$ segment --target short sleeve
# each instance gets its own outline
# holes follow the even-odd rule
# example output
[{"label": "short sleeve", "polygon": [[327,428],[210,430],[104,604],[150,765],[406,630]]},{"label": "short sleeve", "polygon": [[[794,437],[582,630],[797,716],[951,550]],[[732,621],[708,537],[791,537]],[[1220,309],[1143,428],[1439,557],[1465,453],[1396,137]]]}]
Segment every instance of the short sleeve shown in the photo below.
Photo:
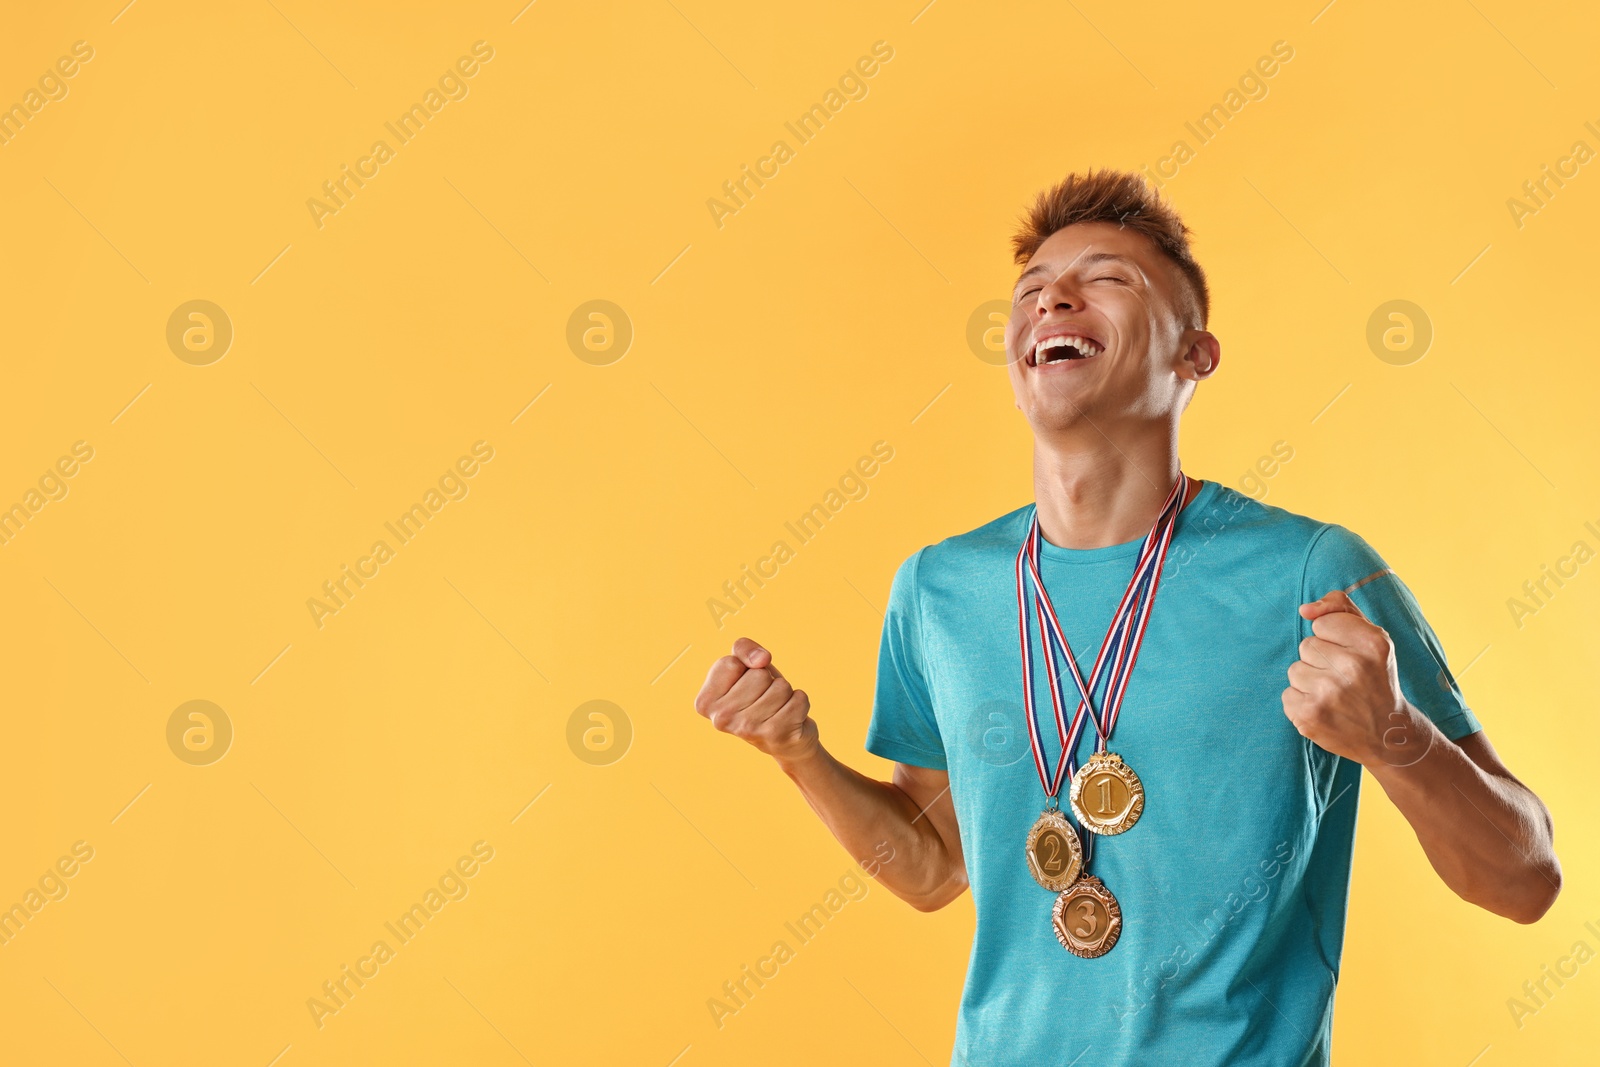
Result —
[{"label": "short sleeve", "polygon": [[925,667],[920,599],[916,583],[922,550],[902,562],[893,580],[880,645],[873,710],[864,745],[869,752],[889,760],[939,770],[947,769],[945,750],[932,705]]},{"label": "short sleeve", "polygon": [[[1424,618],[1413,594],[1376,551],[1364,539],[1342,526],[1327,524],[1317,532],[1307,552],[1301,602],[1310,602],[1337,588],[1345,591],[1370,620],[1385,630],[1393,641],[1401,690],[1406,699],[1426,715],[1452,741],[1482,729],[1479,722],[1466,703],[1437,636]],[[1311,636],[1311,622],[1300,618],[1300,637]]]}]

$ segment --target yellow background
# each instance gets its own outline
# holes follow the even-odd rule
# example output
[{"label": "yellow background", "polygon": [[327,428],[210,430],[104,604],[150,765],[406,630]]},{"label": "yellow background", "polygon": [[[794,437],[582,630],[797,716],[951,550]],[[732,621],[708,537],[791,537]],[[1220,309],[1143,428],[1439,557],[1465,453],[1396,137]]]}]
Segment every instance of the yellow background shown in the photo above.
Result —
[{"label": "yellow background", "polygon": [[[1524,928],[1460,902],[1435,877],[1405,823],[1368,779],[1334,1033],[1336,1063],[1575,1064],[1593,1057],[1600,963],[1590,963],[1519,1029],[1505,1002],[1597,927],[1594,672],[1600,575],[1592,562],[1519,628],[1506,602],[1600,523],[1592,316],[1600,179],[1590,163],[1520,228],[1505,203],[1600,121],[1594,14],[1508,3],[1115,4],[827,3],[776,9],[706,0],[360,5],[106,1],[8,11],[0,49],[0,103],[19,100],[78,39],[95,54],[0,152],[7,385],[0,396],[0,506],[18,502],[77,440],[95,454],[0,552],[6,698],[0,905],[19,900],[77,840],[95,854],[0,952],[0,1062],[93,1064],[946,1063],[971,932],[971,900],[922,916],[878,888],[847,907],[720,1030],[705,1005],[844,875],[850,863],[783,775],[690,709],[707,666],[741,632],[770,644],[842,758],[883,777],[889,768],[862,750],[884,597],[900,559],[1030,500],[1029,439],[1004,380],[965,340],[973,310],[1010,292],[1012,222],[1035,191],[1076,168],[1152,165],[1280,39],[1295,55],[1167,185],[1212,279],[1224,364],[1188,412],[1181,459],[1189,473],[1234,485],[1281,440],[1295,453],[1265,484],[1268,502],[1357,529],[1417,592],[1495,746],[1553,810],[1567,886],[1542,922]],[[881,439],[895,459],[722,630],[705,605]],[[320,1030],[305,1005],[480,839],[495,857]],[[314,624],[307,604],[480,439],[495,456],[338,614]],[[306,205],[480,39],[495,56],[320,229]],[[235,333],[225,357],[204,367],[180,361],[165,342],[168,316],[194,298],[223,307]],[[1436,335],[1421,361],[1391,366],[1367,348],[1368,315],[1393,298],[1425,308]],[[196,698],[224,708],[235,736],[221,761],[193,767],[167,747],[168,716]],[[594,298],[624,308],[635,337],[620,361],[591,366],[567,346],[568,316]],[[585,764],[566,740],[573,709],[600,698],[625,710],[634,739],[617,763]],[[783,130],[881,39],[895,54],[808,145]],[[781,137],[796,156],[719,229],[705,203]]]}]

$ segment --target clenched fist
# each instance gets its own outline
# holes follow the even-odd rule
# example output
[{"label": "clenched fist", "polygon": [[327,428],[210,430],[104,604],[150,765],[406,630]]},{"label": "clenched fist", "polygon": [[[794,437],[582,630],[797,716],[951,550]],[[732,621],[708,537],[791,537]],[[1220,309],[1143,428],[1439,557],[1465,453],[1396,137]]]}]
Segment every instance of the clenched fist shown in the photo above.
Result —
[{"label": "clenched fist", "polygon": [[740,637],[733,646],[732,653],[714,662],[693,706],[719,730],[742,738],[781,763],[804,759],[819,747],[817,726],[809,715],[809,699],[803,691],[794,689],[772,664],[771,654],[752,640]]},{"label": "clenched fist", "polygon": [[1385,630],[1368,620],[1346,593],[1338,589],[1300,607],[1300,615],[1311,620],[1313,634],[1299,645],[1300,660],[1288,668],[1289,687],[1281,693],[1284,712],[1302,735],[1330,752],[1369,765],[1380,762],[1393,766],[1408,766],[1425,756],[1437,728],[1404,698],[1399,682],[1393,642]]}]

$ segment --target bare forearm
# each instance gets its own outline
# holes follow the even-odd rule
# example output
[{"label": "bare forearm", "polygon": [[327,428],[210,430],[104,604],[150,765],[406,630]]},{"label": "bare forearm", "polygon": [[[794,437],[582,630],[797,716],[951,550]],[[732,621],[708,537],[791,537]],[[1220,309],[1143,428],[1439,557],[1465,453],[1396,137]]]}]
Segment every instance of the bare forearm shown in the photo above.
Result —
[{"label": "bare forearm", "polygon": [[[906,792],[893,783],[875,780],[839,762],[819,742],[808,756],[778,761],[781,768],[793,781],[824,824],[859,863],[876,856],[878,867],[867,869],[894,894],[921,910],[937,910],[958,896],[967,887],[965,863],[949,849],[933,823]],[[948,803],[948,797],[933,801]]]},{"label": "bare forearm", "polygon": [[1379,759],[1366,766],[1406,817],[1436,872],[1461,898],[1518,922],[1531,923],[1544,914],[1559,893],[1562,872],[1554,851],[1551,819],[1543,803],[1521,783],[1485,771],[1413,707],[1412,736],[1428,738],[1423,757],[1402,767]]},{"label": "bare forearm", "polygon": [[822,821],[865,870],[895,894],[923,911],[943,907],[965,890],[968,880],[945,772],[896,763],[894,783],[876,781],[841,764],[821,745],[806,693],[791,686],[772,663],[770,652],[743,636],[733,645],[733,653],[714,662],[694,705],[719,730],[742,738],[770,757],[790,776]]}]

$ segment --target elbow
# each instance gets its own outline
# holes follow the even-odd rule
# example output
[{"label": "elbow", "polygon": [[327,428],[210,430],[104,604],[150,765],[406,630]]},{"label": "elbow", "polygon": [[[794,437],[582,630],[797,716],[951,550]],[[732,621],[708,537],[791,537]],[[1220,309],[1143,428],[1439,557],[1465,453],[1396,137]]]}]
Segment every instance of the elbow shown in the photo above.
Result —
[{"label": "elbow", "polygon": [[1498,914],[1522,925],[1531,925],[1538,922],[1553,906],[1560,894],[1563,878],[1559,862],[1552,852],[1545,860],[1529,865],[1524,880],[1524,887],[1515,900],[1502,902],[1502,906],[1489,908]]},{"label": "elbow", "polygon": [[1529,887],[1526,906],[1521,914],[1512,916],[1513,920],[1525,925],[1537,922],[1549,911],[1559,897],[1563,882],[1562,868],[1553,848],[1553,820],[1548,810],[1541,803],[1540,807],[1544,828],[1543,855],[1530,864]]},{"label": "elbow", "polygon": [[1518,912],[1508,916],[1518,923],[1528,925],[1538,922],[1551,908],[1559,896],[1562,885],[1562,875],[1560,865],[1552,856],[1549,863],[1534,868],[1537,874],[1524,907]]},{"label": "elbow", "polygon": [[931,913],[942,909],[956,898],[953,896],[942,895],[937,897],[909,898],[908,903],[919,912],[926,913]]},{"label": "elbow", "polygon": [[1533,804],[1543,832],[1528,854],[1517,899],[1508,907],[1490,909],[1522,925],[1530,925],[1539,921],[1553,906],[1560,894],[1563,882],[1562,870],[1553,845],[1553,820],[1548,808],[1534,797]]},{"label": "elbow", "polygon": [[904,897],[918,912],[929,913],[940,910],[961,896],[969,886],[964,868],[944,882],[937,890],[921,895]]}]

